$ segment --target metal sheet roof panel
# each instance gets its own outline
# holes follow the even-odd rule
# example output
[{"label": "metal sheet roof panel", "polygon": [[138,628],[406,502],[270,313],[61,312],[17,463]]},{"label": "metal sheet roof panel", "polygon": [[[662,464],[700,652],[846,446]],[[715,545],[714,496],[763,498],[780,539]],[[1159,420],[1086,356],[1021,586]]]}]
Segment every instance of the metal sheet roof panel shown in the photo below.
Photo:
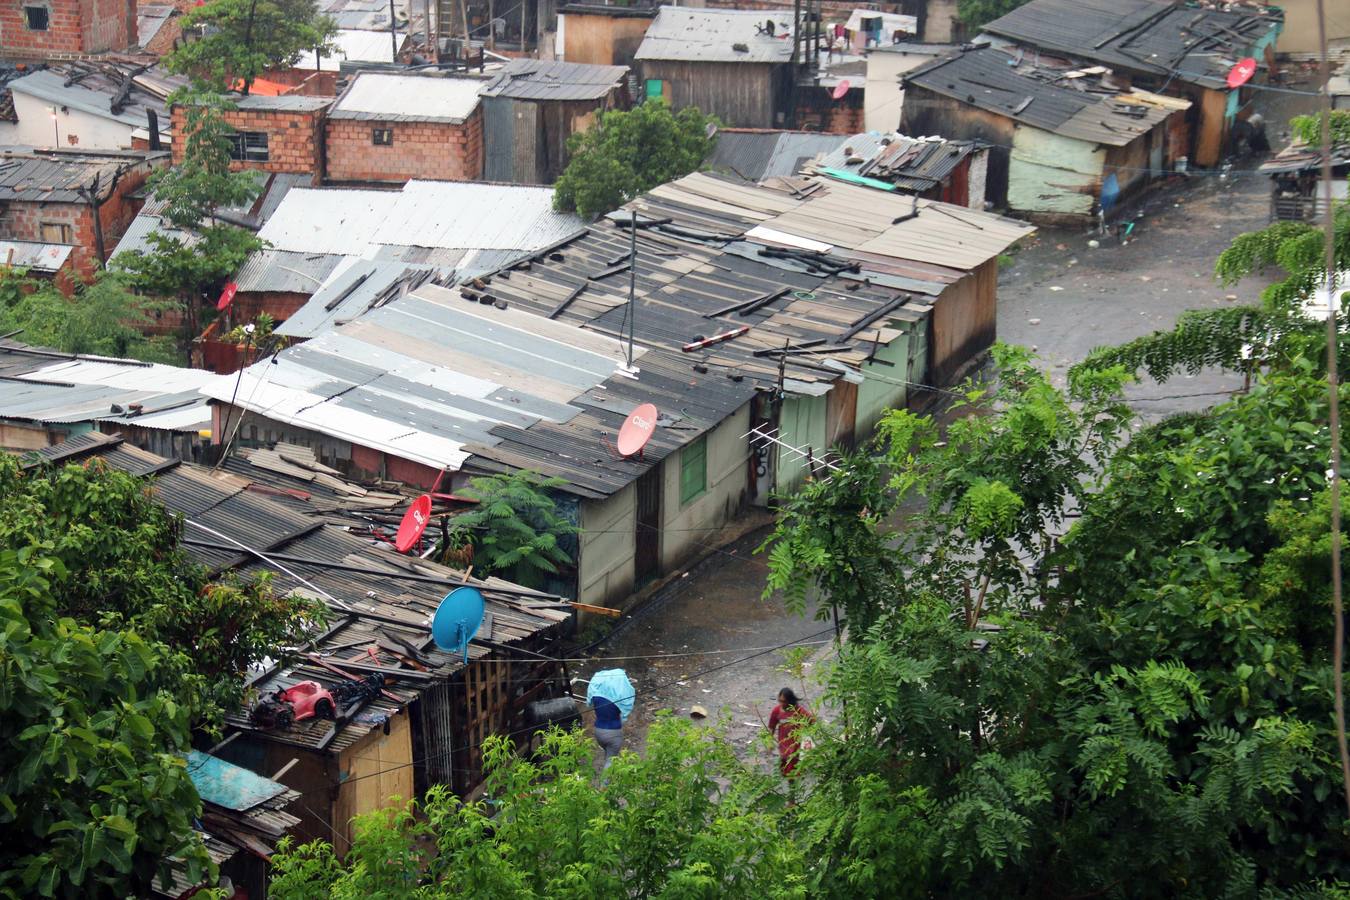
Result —
[{"label": "metal sheet roof panel", "polygon": [[[741,10],[662,6],[646,33],[635,57],[639,60],[670,60],[696,62],[789,63],[792,53],[792,10]],[[764,27],[770,20],[774,26],[774,36],[767,34]]]}]

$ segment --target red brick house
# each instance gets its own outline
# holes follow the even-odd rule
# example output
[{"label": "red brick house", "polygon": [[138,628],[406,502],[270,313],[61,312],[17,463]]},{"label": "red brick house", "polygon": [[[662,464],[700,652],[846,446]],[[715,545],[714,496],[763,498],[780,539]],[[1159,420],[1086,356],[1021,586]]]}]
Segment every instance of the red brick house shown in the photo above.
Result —
[{"label": "red brick house", "polygon": [[0,153],[0,239],[70,247],[70,270],[81,279],[88,280],[107,257],[139,210],[141,201],[133,197],[153,169],[169,162],[168,152],[106,151],[96,153],[61,150],[13,150]]},{"label": "red brick house", "polygon": [[483,176],[483,128],[479,92],[484,83],[481,79],[437,74],[389,74],[367,70],[357,76],[328,112],[326,130],[327,180],[334,182],[404,182],[411,179],[448,180],[477,180]]},{"label": "red brick house", "polygon": [[129,50],[137,44],[137,5],[135,0],[10,0],[0,6],[0,48],[7,57],[44,59],[62,56]]},{"label": "red brick house", "polygon": [[[332,102],[331,98],[288,95],[278,96],[247,95],[234,100],[236,108],[225,113],[225,121],[237,131],[233,137],[232,168],[236,170],[248,169],[274,173],[312,173],[317,181],[323,173],[322,133],[325,111]],[[185,141],[179,138],[185,124],[184,110],[176,105],[172,110],[174,164],[182,162]]]}]

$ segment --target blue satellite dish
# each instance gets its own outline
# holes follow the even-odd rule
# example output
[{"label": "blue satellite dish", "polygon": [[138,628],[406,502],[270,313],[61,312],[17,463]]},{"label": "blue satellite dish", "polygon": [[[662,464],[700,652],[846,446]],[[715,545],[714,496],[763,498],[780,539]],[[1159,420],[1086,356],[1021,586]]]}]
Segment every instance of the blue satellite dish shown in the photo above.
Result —
[{"label": "blue satellite dish", "polygon": [[431,628],[434,643],[442,650],[462,652],[466,663],[468,662],[468,645],[477,632],[483,621],[485,612],[485,600],[481,591],[474,587],[464,586],[452,590],[441,602],[433,618]]}]

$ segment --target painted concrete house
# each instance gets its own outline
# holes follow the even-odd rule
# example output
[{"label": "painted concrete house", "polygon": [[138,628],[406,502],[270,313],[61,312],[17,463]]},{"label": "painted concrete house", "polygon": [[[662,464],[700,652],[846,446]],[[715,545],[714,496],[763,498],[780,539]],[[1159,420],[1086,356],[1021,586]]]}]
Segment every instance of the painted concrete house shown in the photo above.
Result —
[{"label": "painted concrete house", "polygon": [[172,137],[166,96],[187,80],[167,73],[157,66],[152,68],[123,61],[102,59],[71,62],[36,71],[8,82],[16,115],[14,123],[0,123],[0,137],[6,144],[87,150],[146,149],[154,145],[149,131],[156,130],[160,147],[168,148]]},{"label": "painted concrete house", "polygon": [[1189,152],[1185,119],[1190,101],[1126,88],[1105,71],[1050,67],[986,46],[936,60],[905,75],[905,100],[901,131],[913,135],[939,134],[949,139],[978,140],[992,146],[986,185],[986,198],[1018,215],[1048,223],[1082,224],[1112,210],[1157,177],[1172,169],[1177,159]]},{"label": "painted concrete house", "polygon": [[983,27],[985,33],[1019,59],[1057,57],[1069,62],[1069,67],[1105,66],[1127,87],[1158,92],[1191,100],[1188,122],[1190,133],[1189,162],[1201,166],[1215,166],[1225,154],[1229,130],[1250,98],[1251,87],[1228,88],[1226,78],[1236,61],[1253,56],[1266,72],[1274,62],[1275,47],[1284,19],[1279,6],[1254,7],[1244,4],[1196,6],[1165,0],[1033,0]]}]

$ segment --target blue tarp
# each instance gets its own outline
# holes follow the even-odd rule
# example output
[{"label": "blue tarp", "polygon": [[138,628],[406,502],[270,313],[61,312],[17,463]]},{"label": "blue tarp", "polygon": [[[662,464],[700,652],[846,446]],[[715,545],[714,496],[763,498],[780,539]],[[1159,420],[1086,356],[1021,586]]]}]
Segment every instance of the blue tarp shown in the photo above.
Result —
[{"label": "blue tarp", "polygon": [[187,760],[187,770],[190,778],[199,795],[203,800],[229,809],[241,811],[247,810],[286,791],[285,786],[260,776],[253,772],[220,759],[197,751],[190,751]]},{"label": "blue tarp", "polygon": [[618,706],[622,719],[626,721],[634,706],[635,690],[623,669],[600,670],[592,676],[587,691],[587,706],[591,705],[594,697],[598,696],[609,700]]}]

